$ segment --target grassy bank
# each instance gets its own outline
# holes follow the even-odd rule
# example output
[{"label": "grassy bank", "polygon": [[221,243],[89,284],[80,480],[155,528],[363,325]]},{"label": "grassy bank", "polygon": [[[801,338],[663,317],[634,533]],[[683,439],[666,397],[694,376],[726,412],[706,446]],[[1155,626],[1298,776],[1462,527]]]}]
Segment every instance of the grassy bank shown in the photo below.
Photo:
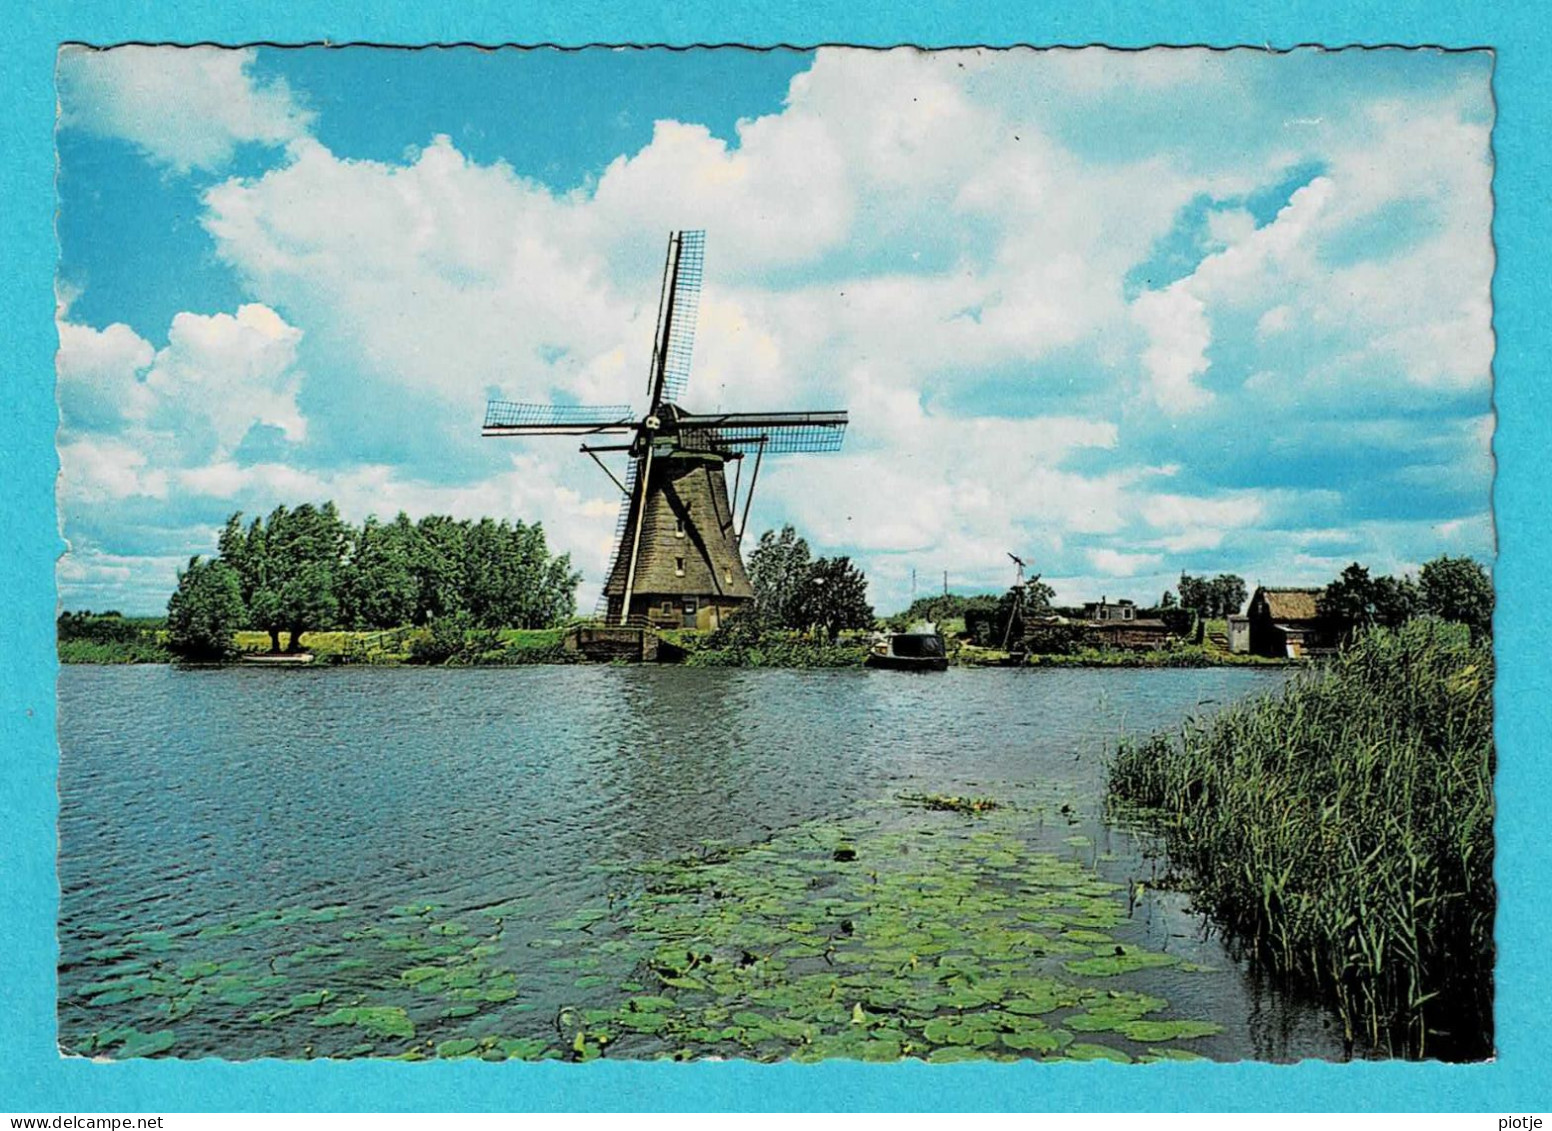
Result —
[{"label": "grassy bank", "polygon": [[[1284,667],[1295,661],[1228,652],[1205,645],[1181,645],[1170,648],[1146,651],[1083,649],[1069,653],[1031,653],[1026,656],[1022,666],[1036,667],[1200,668],[1224,666],[1247,667]],[[953,660],[963,666],[1004,666],[1010,658],[1010,653],[996,649],[985,649],[966,646],[952,655]]]},{"label": "grassy bank", "polygon": [[[563,628],[485,630],[458,628],[451,632],[436,633],[433,629],[408,627],[383,631],[321,631],[304,633],[300,645],[321,663],[390,665],[412,663],[497,666],[566,661],[561,646]],[[241,631],[235,634],[235,646],[244,654],[267,654],[270,650],[269,634],[258,631]]]},{"label": "grassy bank", "polygon": [[155,636],[149,636],[131,641],[58,640],[58,658],[62,664],[122,664],[167,663],[172,661],[173,657]]},{"label": "grassy bank", "polygon": [[687,666],[701,667],[770,668],[836,668],[861,667],[867,652],[867,644],[844,641],[832,644],[795,639],[771,639],[754,644],[723,647],[703,647],[687,650],[684,661]]},{"label": "grassy bank", "polygon": [[88,612],[63,612],[56,621],[57,654],[61,663],[105,664],[168,663],[173,658],[164,646],[165,619],[149,617],[126,617],[117,612],[94,613]]},{"label": "grassy bank", "polygon": [[[324,664],[495,666],[576,662],[577,657],[562,647],[565,628],[488,630],[450,623],[376,631],[312,631],[304,633],[299,647]],[[845,634],[835,644],[790,632],[768,632],[756,638],[731,638],[726,634],[667,629],[659,635],[681,651],[688,666],[732,668],[828,668],[861,667],[870,645],[866,634]],[[1210,646],[1181,646],[1150,652],[1086,649],[1068,654],[1030,654],[1023,663],[1031,667],[1196,668],[1214,666],[1281,666],[1290,662],[1224,652]],[[146,620],[131,632],[115,626],[115,635],[96,634],[97,638],[59,638],[59,657],[62,663],[169,663],[175,659],[163,643],[166,634],[163,622]],[[1007,652],[949,641],[949,662],[962,666],[1005,666],[1010,658]],[[234,634],[234,647],[243,655],[268,655],[272,644],[266,631],[242,630]]]},{"label": "grassy bank", "polygon": [[1419,620],[1398,631],[1368,634],[1332,662],[1301,674],[1277,695],[1231,709],[1203,725],[1122,748],[1111,767],[1112,796],[1148,808],[1163,830],[1172,862],[1187,871],[1199,906],[1248,943],[1273,970],[1330,998],[1357,1044],[1412,1056],[1472,1059],[1491,1055],[1494,958],[1492,654],[1457,627]]}]

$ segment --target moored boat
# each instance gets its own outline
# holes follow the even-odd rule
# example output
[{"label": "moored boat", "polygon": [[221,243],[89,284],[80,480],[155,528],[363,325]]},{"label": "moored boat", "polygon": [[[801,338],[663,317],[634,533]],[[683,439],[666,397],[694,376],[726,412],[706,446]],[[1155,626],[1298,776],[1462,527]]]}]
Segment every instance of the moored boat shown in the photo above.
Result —
[{"label": "moored boat", "polygon": [[865,659],[865,666],[885,669],[919,671],[942,671],[948,668],[945,640],[932,624],[912,626],[909,631],[883,634],[876,638]]}]

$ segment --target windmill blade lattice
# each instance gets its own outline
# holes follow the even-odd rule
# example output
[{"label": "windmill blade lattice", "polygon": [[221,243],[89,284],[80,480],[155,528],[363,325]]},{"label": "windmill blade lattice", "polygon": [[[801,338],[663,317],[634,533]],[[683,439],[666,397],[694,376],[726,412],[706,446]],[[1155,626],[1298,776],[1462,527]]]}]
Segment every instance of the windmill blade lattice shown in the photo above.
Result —
[{"label": "windmill blade lattice", "polygon": [[[613,576],[620,557],[626,547],[625,541],[639,481],[640,462],[634,459],[629,462],[624,483],[625,491],[620,506],[613,538],[614,549],[603,577],[605,582]],[[608,608],[608,594],[601,586],[595,609],[595,619],[605,619]]]},{"label": "windmill blade lattice", "polygon": [[681,232],[679,256],[675,271],[668,337],[663,364],[663,400],[677,404],[688,384],[698,317],[698,310],[703,276],[705,232],[698,230]]},{"label": "windmill blade lattice", "polygon": [[692,417],[680,419],[679,443],[692,450],[751,453],[761,449],[767,454],[830,452],[840,450],[848,421],[844,413],[782,413],[761,415],[747,414],[701,420]]},{"label": "windmill blade lattice", "polygon": [[491,400],[487,405],[484,431],[519,432],[523,431],[568,432],[574,434],[633,430],[636,422],[628,405],[601,406],[523,403]]}]

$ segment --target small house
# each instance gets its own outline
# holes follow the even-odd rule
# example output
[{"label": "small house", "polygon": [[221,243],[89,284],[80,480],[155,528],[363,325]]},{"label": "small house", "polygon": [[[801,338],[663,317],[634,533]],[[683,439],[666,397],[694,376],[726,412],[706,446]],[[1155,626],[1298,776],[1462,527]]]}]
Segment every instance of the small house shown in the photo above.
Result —
[{"label": "small house", "polygon": [[1108,597],[1102,597],[1099,602],[1087,602],[1084,607],[1084,619],[1095,622],[1124,621],[1131,621],[1136,619],[1137,610],[1134,601],[1121,599],[1114,603],[1108,602]]},{"label": "small house", "polygon": [[1099,601],[1086,603],[1084,607],[1084,641],[1091,646],[1106,649],[1145,651],[1161,649],[1171,642],[1173,635],[1163,619],[1139,617],[1134,601],[1122,599],[1111,604],[1105,596]]},{"label": "small house", "polygon": [[1261,656],[1295,658],[1330,650],[1336,643],[1330,624],[1318,613],[1319,588],[1282,588],[1258,587],[1251,597],[1245,616],[1248,632],[1248,651]]},{"label": "small house", "polygon": [[1227,638],[1228,648],[1231,653],[1246,654],[1250,652],[1250,623],[1247,615],[1235,614],[1227,617]]}]

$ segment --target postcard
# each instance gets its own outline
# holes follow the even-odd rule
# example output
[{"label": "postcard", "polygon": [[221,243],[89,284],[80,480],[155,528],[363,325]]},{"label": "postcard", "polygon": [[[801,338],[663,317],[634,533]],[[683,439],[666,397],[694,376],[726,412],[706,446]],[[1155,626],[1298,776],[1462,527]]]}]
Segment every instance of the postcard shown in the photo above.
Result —
[{"label": "postcard", "polygon": [[67,44],[57,50],[58,683],[57,1055],[65,1061],[469,1061],[587,1073],[614,1062],[888,1064],[952,1078],[954,1061],[1096,1073],[1168,1063],[1491,1062],[1497,1053],[1495,822],[1495,53],[1486,49],[426,47]]}]

